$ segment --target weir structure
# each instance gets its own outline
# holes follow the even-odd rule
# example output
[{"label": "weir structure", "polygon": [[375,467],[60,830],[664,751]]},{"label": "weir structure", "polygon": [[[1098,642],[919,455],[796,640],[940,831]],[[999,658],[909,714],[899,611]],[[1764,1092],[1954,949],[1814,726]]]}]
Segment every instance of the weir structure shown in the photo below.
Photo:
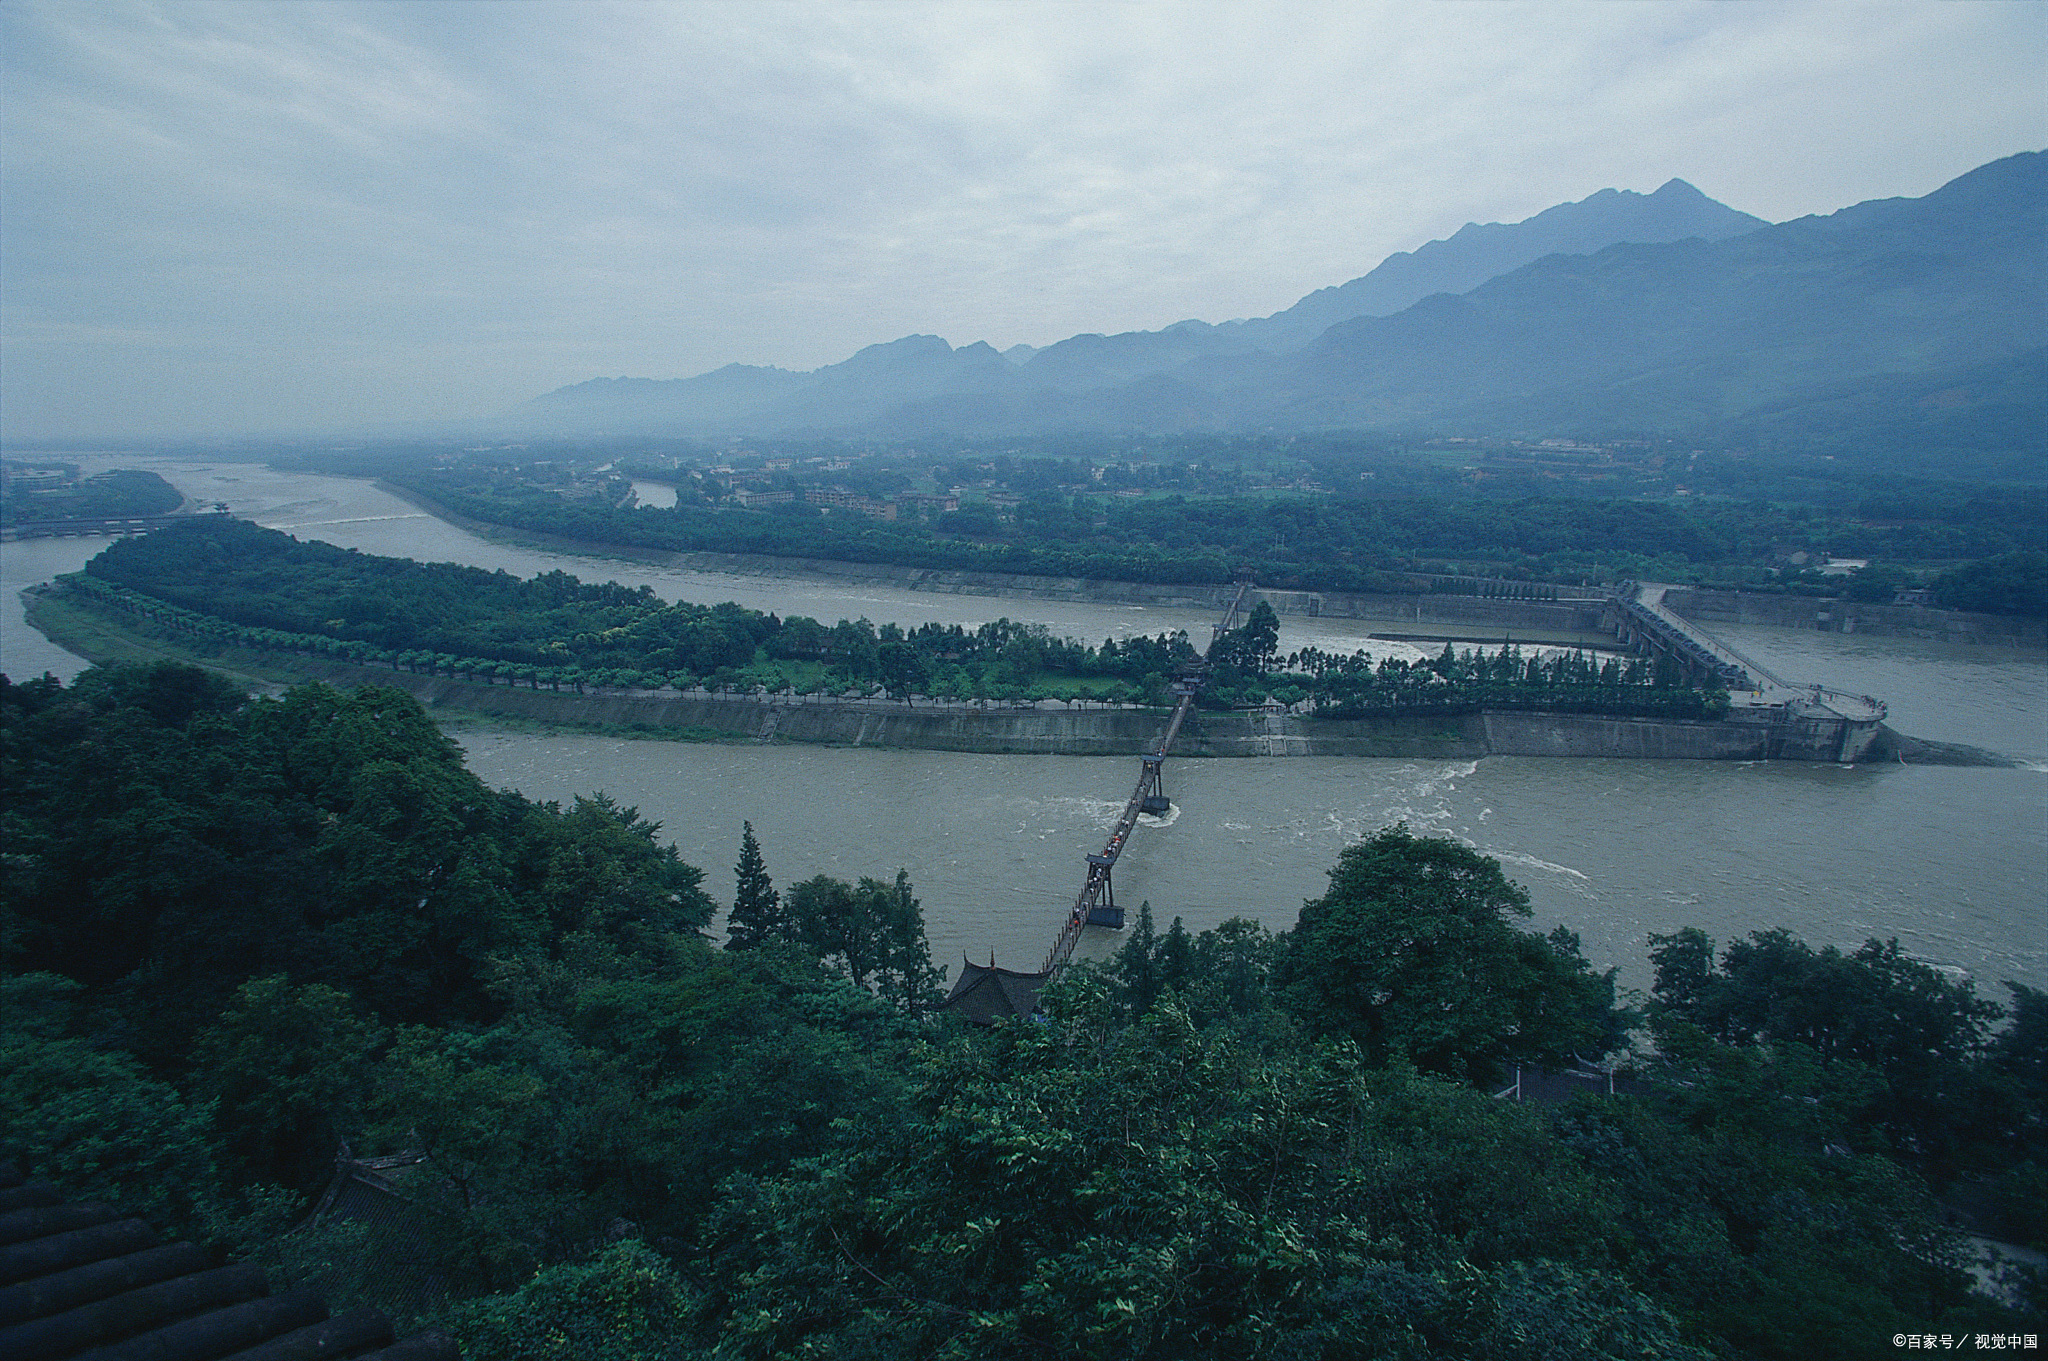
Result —
[{"label": "weir structure", "polygon": [[1668,608],[1664,602],[1668,584],[1620,582],[1608,597],[1602,620],[1622,644],[1681,667],[1693,683],[1718,683],[1730,693],[1730,710],[1727,723],[1762,732],[1761,759],[1779,759],[1787,755],[1852,764],[1868,751],[1887,715],[1887,705],[1873,697],[1834,690],[1818,684],[1793,684]]},{"label": "weir structure", "polygon": [[1036,991],[1067,965],[1084,930],[1091,925],[1121,930],[1125,913],[1114,901],[1113,869],[1141,815],[1160,816],[1172,806],[1163,789],[1163,765],[1206,678],[1208,658],[1219,640],[1238,625],[1244,599],[1251,589],[1250,580],[1241,580],[1221,621],[1213,627],[1211,642],[1202,659],[1184,668],[1171,685],[1177,703],[1153,750],[1142,754],[1139,779],[1101,851],[1085,856],[1086,871],[1082,886],[1040,969],[1031,973],[997,968],[992,960],[986,968],[966,959],[943,1008],[974,1022],[985,1023],[1004,1016],[1027,1017],[1035,1007]]}]

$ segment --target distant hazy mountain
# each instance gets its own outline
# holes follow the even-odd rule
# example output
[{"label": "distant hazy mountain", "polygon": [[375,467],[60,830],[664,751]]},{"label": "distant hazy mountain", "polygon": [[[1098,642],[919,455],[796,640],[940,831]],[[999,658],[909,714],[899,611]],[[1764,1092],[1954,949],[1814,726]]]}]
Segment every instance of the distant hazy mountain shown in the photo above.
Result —
[{"label": "distant hazy mountain", "polygon": [[1585,253],[1619,242],[1664,242],[1696,236],[1715,241],[1763,225],[1764,221],[1712,200],[1676,178],[1651,195],[1608,189],[1513,224],[1468,224],[1450,238],[1391,256],[1368,275],[1318,291],[1272,317],[1212,325],[1190,320],[1156,332],[1080,335],[1041,349],[1020,344],[1000,353],[1022,376],[1015,384],[985,364],[981,345],[954,352],[936,337],[916,336],[863,350],[848,361],[807,374],[735,364],[688,380],[597,379],[556,390],[530,403],[524,416],[545,423],[632,429],[654,426],[704,427],[859,423],[882,411],[948,390],[994,393],[1052,389],[1068,393],[1115,386],[1174,370],[1197,357],[1302,349],[1331,324],[1360,316],[1392,314],[1435,292],[1464,292],[1483,281],[1555,252]]},{"label": "distant hazy mountain", "polygon": [[[1078,336],[1034,352],[952,347],[935,336],[908,337],[808,374],[735,366],[675,383],[599,379],[531,402],[523,419],[590,430],[971,432],[1371,427],[1491,432],[1725,428],[1802,442],[1884,444],[1893,429],[1916,430],[1935,447],[2038,462],[2043,441],[2040,351],[2048,344],[2048,153],[2027,153],[1980,167],[1923,198],[1872,201],[1826,216],[1761,227],[1675,180],[1651,196],[1606,192],[1511,226],[1470,227],[1267,319],[1216,326],[1191,321],[1158,332]],[[1606,228],[1649,234],[1693,226],[1683,239],[1619,241],[1572,252]],[[1403,302],[1392,313],[1352,312],[1294,350],[1281,342],[1331,315]],[[1484,269],[1520,254],[1521,263],[1471,284]]]},{"label": "distant hazy mountain", "polygon": [[714,371],[688,379],[598,378],[552,391],[528,403],[521,416],[544,425],[596,425],[632,429],[669,425],[681,420],[698,426],[737,423],[803,384],[809,375],[771,367],[731,364]]},{"label": "distant hazy mountain", "polygon": [[1592,255],[1552,255],[1458,296],[1436,295],[1390,318],[1357,318],[1332,327],[1281,369],[1260,374],[1272,396],[1258,405],[1286,423],[1377,423],[1443,419],[1494,427],[1564,420],[1664,427],[1726,418],[1876,375],[1928,374],[2008,358],[2048,344],[2048,155],[2029,153],[1979,167],[1924,198],[1875,201],[1723,240],[1613,246]]},{"label": "distant hazy mountain", "polygon": [[1391,317],[1359,317],[1329,328],[1304,352],[1204,357],[1140,382],[1071,395],[1062,410],[1004,393],[948,397],[942,410],[899,408],[887,418],[890,430],[1308,428],[1357,427],[1544,433],[1722,428],[1878,457],[1904,456],[1906,439],[1928,460],[1966,459],[1978,473],[2041,471],[2048,437],[2039,353],[2048,342],[2048,154],[2028,153],[1978,168],[1924,198],[1875,201],[1722,240],[1612,246],[1591,255],[1551,255],[1459,295],[1435,294]]},{"label": "distant hazy mountain", "polygon": [[1676,177],[1650,195],[1606,189],[1578,202],[1558,205],[1516,224],[1467,224],[1451,237],[1392,255],[1366,276],[1309,294],[1287,310],[1262,319],[1226,324],[1263,349],[1283,352],[1307,346],[1329,326],[1361,316],[1391,316],[1437,293],[1462,294],[1481,284],[1551,254],[1591,254],[1617,243],[1667,243],[1695,237],[1715,242],[1767,225],[1764,220],[1717,202]]}]

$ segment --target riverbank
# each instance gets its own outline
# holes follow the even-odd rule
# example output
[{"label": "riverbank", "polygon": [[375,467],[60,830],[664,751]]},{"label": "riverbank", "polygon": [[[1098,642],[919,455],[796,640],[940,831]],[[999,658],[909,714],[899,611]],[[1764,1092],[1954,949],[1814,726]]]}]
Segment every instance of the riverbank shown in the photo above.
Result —
[{"label": "riverbank", "polygon": [[[588,541],[474,520],[412,490],[380,482],[378,488],[457,528],[493,541],[588,557],[745,577],[803,576],[846,585],[867,585],[934,594],[1221,611],[1236,591],[1229,583],[1154,583],[940,570],[815,558],[656,550]],[[1253,590],[1246,604],[1264,600],[1280,615],[1383,623],[1370,638],[1422,645],[1519,643],[1618,651],[1614,636],[1599,627],[1604,595],[1594,590],[1555,600],[1514,600],[1436,593],[1398,594]],[[1876,605],[1829,598],[1673,588],[1666,602],[1677,614],[1701,624],[1734,623],[2048,651],[2048,621],[1960,612],[1924,606]]]},{"label": "riverbank", "polygon": [[[246,649],[201,650],[187,641],[130,628],[64,599],[60,592],[38,591],[27,599],[31,621],[55,641],[95,660],[179,659],[220,670],[244,683],[271,686],[314,680],[345,686],[373,684],[403,689],[417,697],[437,720],[506,722],[684,740],[804,744],[1005,754],[1132,755],[1155,744],[1167,711],[1135,706],[1066,707],[1052,701],[1026,706],[956,702],[719,694],[670,690],[578,693],[500,685]],[[2004,759],[1969,747],[1923,742],[1835,717],[1737,710],[1720,720],[1671,720],[1487,709],[1473,713],[1337,719],[1282,712],[1195,712],[1183,729],[1175,755],[1220,757],[1325,756],[1467,759],[1496,755],[1680,760],[1837,762],[1878,759],[1920,764],[2008,765]]]}]

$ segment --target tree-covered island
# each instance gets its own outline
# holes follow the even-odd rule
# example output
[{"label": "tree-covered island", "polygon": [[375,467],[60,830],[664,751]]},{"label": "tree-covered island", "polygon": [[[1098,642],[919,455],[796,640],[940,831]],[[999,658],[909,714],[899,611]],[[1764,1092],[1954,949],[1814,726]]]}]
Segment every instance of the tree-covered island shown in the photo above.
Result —
[{"label": "tree-covered island", "polygon": [[[635,811],[592,796],[565,808],[486,788],[404,692],[310,686],[255,700],[202,670],[163,665],[90,670],[74,684],[1,682],[0,1151],[76,1197],[103,1197],[331,1296],[452,1328],[471,1359],[656,1357],[1781,1358],[1893,1356],[1895,1335],[2018,1336],[2046,1331],[2041,1276],[2015,1272],[2006,1304],[1971,1289],[1969,1248],[1936,1199],[1975,1200],[2004,1239],[2048,1247],[2048,995],[2016,985],[1996,1000],[1875,940],[1847,954],[1767,930],[1720,945],[1689,929],[1654,941],[1652,994],[1623,999],[1569,931],[1527,932],[1527,897],[1490,858],[1394,827],[1349,847],[1289,930],[1238,919],[1197,934],[1142,913],[1112,962],[1070,969],[1045,995],[1046,1019],[973,1031],[943,1018],[914,888],[879,855],[872,877],[776,885],[776,848],[736,825],[731,929],[715,931],[724,880],[683,863]],[[1521,1072],[1590,1062],[1619,1069],[1615,1088],[1548,1105],[1496,1097]],[[338,1157],[377,1160],[390,1215],[315,1214]]]},{"label": "tree-covered island", "polygon": [[[558,570],[527,580],[474,568],[383,558],[292,537],[225,516],[200,516],[147,536],[115,542],[64,584],[88,605],[197,643],[329,659],[498,684],[577,691],[708,687],[745,693],[884,694],[901,699],[1170,703],[1170,681],[1198,658],[1184,634],[1105,640],[1097,646],[1051,636],[1044,628],[1000,620],[974,628],[785,619],[733,605],[669,604],[647,589],[585,583]],[[1566,652],[1525,656],[1511,647],[1492,655],[1450,647],[1426,662],[1302,650],[1279,654],[1277,617],[1263,602],[1213,652],[1201,703],[1216,708],[1277,702],[1329,717],[1408,713],[1451,714],[1498,708],[1690,718],[1714,716],[1727,708],[1725,692],[1700,689],[1646,661]]]}]

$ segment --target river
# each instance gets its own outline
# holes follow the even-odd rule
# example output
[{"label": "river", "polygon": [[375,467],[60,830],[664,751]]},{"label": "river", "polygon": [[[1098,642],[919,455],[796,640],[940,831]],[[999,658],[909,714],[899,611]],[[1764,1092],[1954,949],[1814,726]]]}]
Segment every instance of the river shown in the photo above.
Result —
[{"label": "river", "polygon": [[[1535,927],[1569,926],[1599,967],[1618,966],[1624,986],[1648,986],[1647,936],[1697,924],[1719,940],[1780,925],[1819,945],[1895,937],[1917,956],[1970,973],[1995,998],[2001,978],[2048,988],[2048,920],[2042,887],[2048,858],[2048,664],[2036,653],[1733,626],[1716,631],[1778,673],[1888,699],[1894,727],[1923,738],[1971,743],[2028,759],[2022,769],[1493,758],[1472,762],[1315,758],[1169,761],[1165,780],[1177,807],[1162,824],[1143,826],[1118,864],[1118,900],[1201,929],[1238,914],[1284,929],[1346,843],[1391,822],[1461,838],[1498,859],[1532,893]],[[457,731],[474,769],[489,782],[555,801],[601,789],[658,821],[717,898],[729,898],[742,818],[753,821],[776,882],[908,871],[923,903],[935,960],[956,967],[961,955],[1035,968],[1137,773],[1136,760],[673,743],[472,727]],[[977,624],[1005,614],[1088,640],[1179,628],[1206,642],[1210,615],[1186,610],[920,593],[799,576],[693,572],[498,544],[445,524],[363,482],[238,465],[125,457],[78,457],[87,467],[152,466],[190,496],[292,533],[374,552],[530,573],[555,569],[653,587],[660,595],[836,619]],[[27,627],[14,596],[23,587],[79,566],[104,540],[30,540],[0,549],[9,612],[0,619],[0,665],[11,675],[74,674],[81,664]],[[1283,645],[1413,655],[1413,649],[1365,640],[1373,622],[1283,618]],[[1081,955],[1113,951],[1117,935],[1091,931]]]}]

